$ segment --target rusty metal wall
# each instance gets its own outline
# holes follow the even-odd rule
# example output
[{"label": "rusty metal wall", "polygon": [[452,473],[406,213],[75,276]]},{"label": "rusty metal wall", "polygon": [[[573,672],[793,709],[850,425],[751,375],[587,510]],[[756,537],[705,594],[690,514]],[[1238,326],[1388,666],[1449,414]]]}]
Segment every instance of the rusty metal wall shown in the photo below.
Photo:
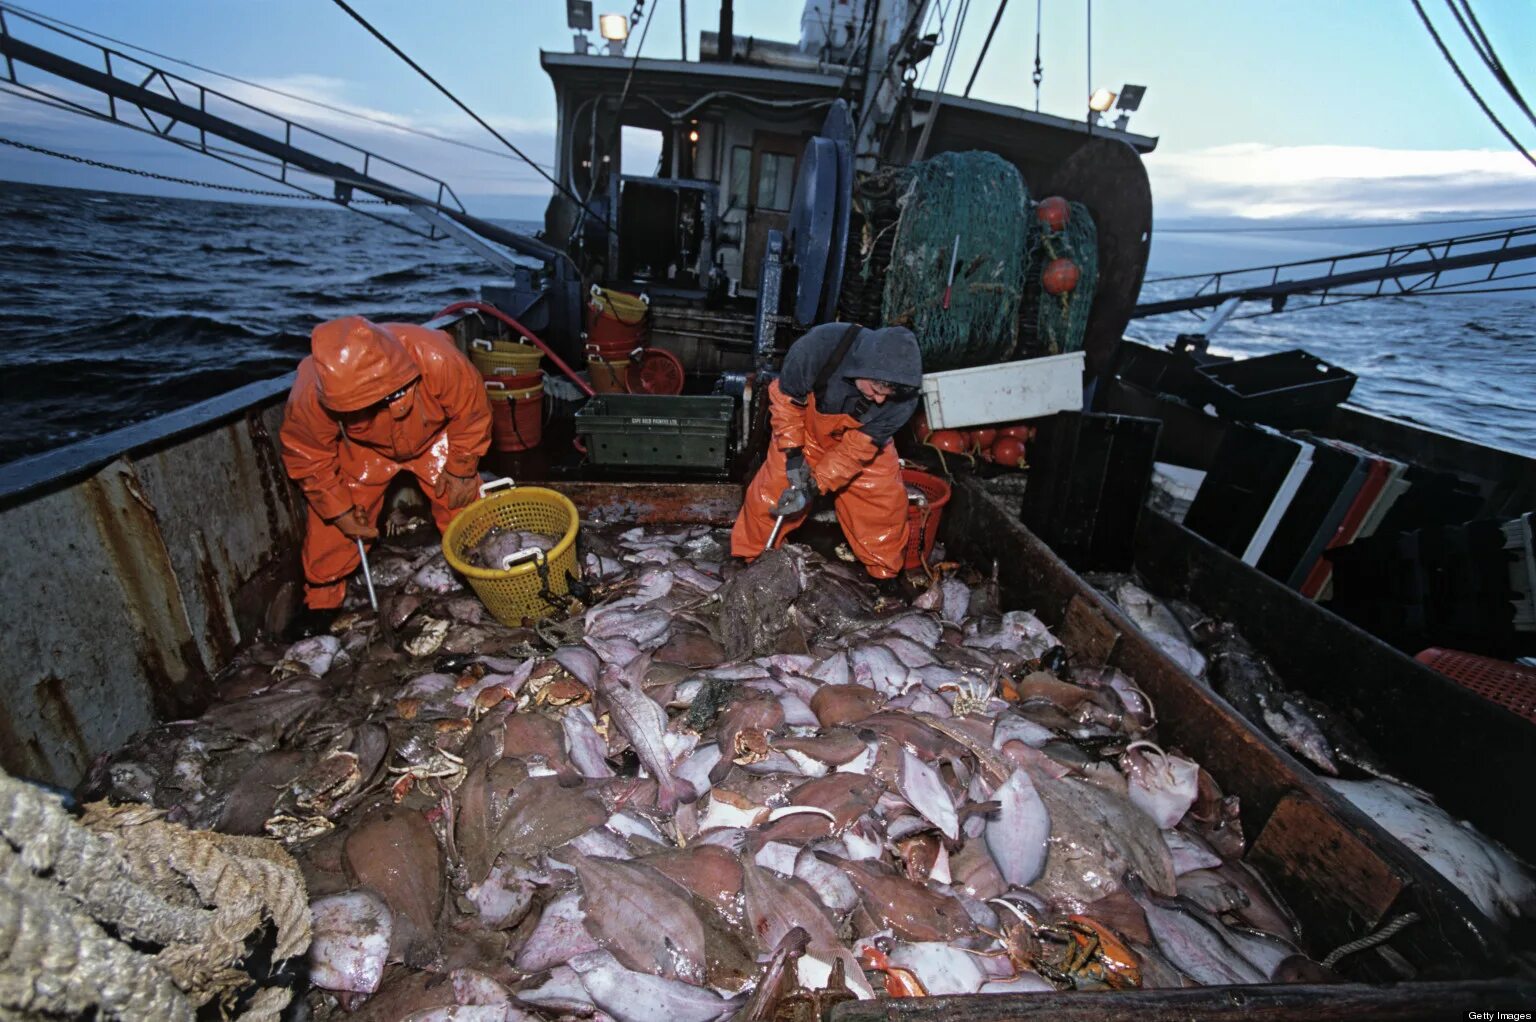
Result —
[{"label": "rusty metal wall", "polygon": [[[210,402],[202,414],[180,419],[173,434],[127,430],[114,453],[109,435],[74,455],[58,451],[40,480],[9,488],[0,507],[0,678],[5,696],[0,711],[0,764],[13,773],[72,787],[95,757],[157,720],[173,719],[198,704],[212,674],[225,664],[244,636],[232,599],[242,586],[294,549],[302,526],[301,507],[283,473],[273,442],[282,416],[280,381],[247,394],[246,402]],[[17,477],[37,467],[15,463]]]}]

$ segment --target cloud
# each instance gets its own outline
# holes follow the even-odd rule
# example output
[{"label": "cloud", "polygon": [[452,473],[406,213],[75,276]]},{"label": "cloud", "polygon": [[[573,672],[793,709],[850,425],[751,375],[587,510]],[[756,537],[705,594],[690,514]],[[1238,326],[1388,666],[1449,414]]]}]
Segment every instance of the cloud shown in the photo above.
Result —
[{"label": "cloud", "polygon": [[1304,216],[1332,219],[1404,219],[1435,211],[1498,212],[1536,207],[1536,170],[1514,150],[1407,150],[1327,145],[1273,146],[1255,143],[1239,143],[1183,153],[1156,151],[1145,158],[1160,216],[1234,216],[1267,219]]},{"label": "cloud", "polygon": [[[236,82],[219,82],[216,89],[232,97],[313,127],[345,128],[355,131],[428,131],[434,134],[479,144],[496,142],[456,109],[450,113],[451,122],[446,125],[441,117],[428,118],[354,103],[346,100],[351,84],[340,78],[308,74],[298,74],[282,77],[253,79],[254,87]],[[554,120],[482,114],[499,132],[553,140]],[[461,126],[460,121],[472,128],[473,133]]]}]

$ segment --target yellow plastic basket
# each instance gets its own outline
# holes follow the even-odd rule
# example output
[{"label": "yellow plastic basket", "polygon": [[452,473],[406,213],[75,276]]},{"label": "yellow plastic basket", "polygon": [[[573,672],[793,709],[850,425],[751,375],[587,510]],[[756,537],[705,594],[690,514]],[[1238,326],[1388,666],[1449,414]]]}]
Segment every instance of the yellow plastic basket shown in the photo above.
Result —
[{"label": "yellow plastic basket", "polygon": [[471,341],[470,357],[474,365],[484,374],[493,374],[499,371],[511,370],[518,373],[532,372],[539,369],[543,353],[535,345],[510,342],[483,340]]},{"label": "yellow plastic basket", "polygon": [[[556,610],[543,596],[546,575],[549,593],[560,597],[568,592],[567,576],[581,578],[575,547],[580,520],[574,504],[562,494],[542,487],[514,486],[509,478],[482,485],[482,497],[455,517],[443,536],[443,552],[450,566],[464,576],[495,619],[511,628],[520,626],[528,619],[538,619]],[[560,537],[551,551],[504,570],[478,568],[467,563],[468,552],[494,526]]]}]

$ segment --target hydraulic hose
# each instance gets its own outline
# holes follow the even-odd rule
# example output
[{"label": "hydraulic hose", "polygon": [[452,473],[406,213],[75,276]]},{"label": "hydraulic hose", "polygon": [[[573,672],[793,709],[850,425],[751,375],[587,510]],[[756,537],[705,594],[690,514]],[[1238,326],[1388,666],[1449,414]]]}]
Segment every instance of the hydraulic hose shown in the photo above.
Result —
[{"label": "hydraulic hose", "polygon": [[555,363],[560,370],[569,378],[589,397],[595,396],[595,390],[583,379],[541,339],[515,319],[490,304],[474,300],[466,300],[451,304],[439,312],[434,319],[466,311],[475,311],[488,315],[509,327],[536,346]]}]

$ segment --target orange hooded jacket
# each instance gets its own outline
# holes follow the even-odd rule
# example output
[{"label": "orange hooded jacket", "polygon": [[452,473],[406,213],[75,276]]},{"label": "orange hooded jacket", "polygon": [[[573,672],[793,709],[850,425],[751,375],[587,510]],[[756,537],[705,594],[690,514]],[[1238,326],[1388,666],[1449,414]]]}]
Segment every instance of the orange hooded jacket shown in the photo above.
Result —
[{"label": "orange hooded jacket", "polygon": [[[372,490],[408,466],[424,484],[434,484],[444,471],[457,476],[471,476],[491,442],[491,417],[481,376],[446,333],[407,323],[374,324],[356,315],[320,324],[312,334],[312,354],[301,362],[287,405],[281,435],[284,465],[320,518],[330,521],[354,507],[353,485]],[[420,382],[400,401],[359,414],[416,379]],[[437,456],[423,458],[431,449]]]}]

